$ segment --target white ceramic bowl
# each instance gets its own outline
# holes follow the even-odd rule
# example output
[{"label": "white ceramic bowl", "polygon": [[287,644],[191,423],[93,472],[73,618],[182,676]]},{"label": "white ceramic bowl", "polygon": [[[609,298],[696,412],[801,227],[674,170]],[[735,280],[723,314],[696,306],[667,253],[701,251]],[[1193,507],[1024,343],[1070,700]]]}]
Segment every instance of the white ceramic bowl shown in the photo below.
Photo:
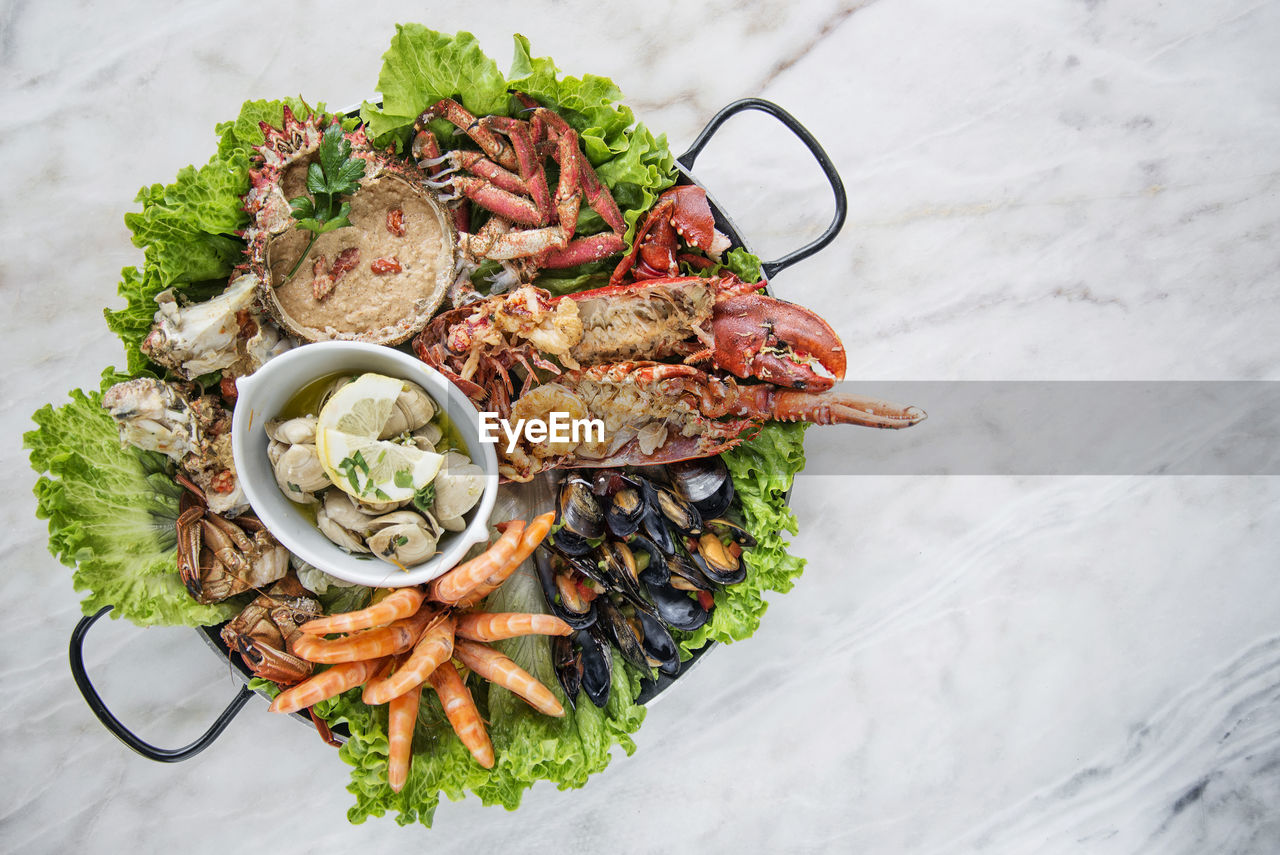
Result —
[{"label": "white ceramic bowl", "polygon": [[[478,412],[462,392],[440,374],[412,356],[388,347],[361,343],[333,341],[302,345],[269,361],[254,374],[237,379],[238,397],[233,416],[232,445],[237,474],[253,511],[282,544],[300,558],[342,580],[368,586],[391,587],[419,584],[435,578],[455,566],[472,546],[488,538],[488,522],[498,491],[497,460],[494,445],[479,441]],[[435,558],[404,571],[371,555],[358,556],[347,553],[322,534],[278,488],[267,454],[268,440],[264,427],[303,386],[328,374],[374,372],[415,382],[444,410],[466,443],[468,456],[485,471],[486,482],[480,502],[467,516],[469,522],[465,531],[442,535]]]}]

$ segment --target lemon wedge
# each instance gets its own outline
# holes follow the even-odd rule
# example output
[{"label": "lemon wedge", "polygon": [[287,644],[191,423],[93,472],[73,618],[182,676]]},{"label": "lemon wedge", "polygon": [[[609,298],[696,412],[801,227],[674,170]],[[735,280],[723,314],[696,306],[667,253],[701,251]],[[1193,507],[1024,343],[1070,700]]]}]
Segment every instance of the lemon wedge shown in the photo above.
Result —
[{"label": "lemon wedge", "polygon": [[413,497],[416,492],[431,483],[441,468],[444,456],[377,437],[391,416],[397,398],[404,386],[404,380],[367,372],[334,393],[321,409],[318,418],[316,443],[319,460],[326,473],[337,487],[355,498],[368,502],[404,501]]},{"label": "lemon wedge", "polygon": [[443,455],[424,451],[415,447],[329,429],[317,432],[317,452],[322,466],[336,486],[353,497],[368,502],[404,501],[412,498],[416,492],[431,483],[441,468]]},{"label": "lemon wedge", "polygon": [[322,407],[318,415],[318,430],[334,430],[354,436],[377,438],[390,417],[397,398],[405,384],[400,379],[374,373],[366,373],[337,390]]}]

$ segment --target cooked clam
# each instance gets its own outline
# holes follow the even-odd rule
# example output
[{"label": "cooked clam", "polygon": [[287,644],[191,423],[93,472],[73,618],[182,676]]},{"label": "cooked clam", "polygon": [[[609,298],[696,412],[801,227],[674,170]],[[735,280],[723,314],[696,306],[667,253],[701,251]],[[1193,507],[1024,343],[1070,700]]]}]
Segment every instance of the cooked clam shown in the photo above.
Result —
[{"label": "cooked clam", "polygon": [[389,439],[407,432],[416,431],[428,423],[435,414],[436,410],[435,404],[428,394],[417,384],[406,381],[392,408],[391,413],[380,434],[380,439]]},{"label": "cooked clam", "polygon": [[274,474],[278,485],[284,494],[293,501],[308,504],[316,501],[314,493],[331,485],[331,481],[321,465],[315,444],[291,444],[272,459]]},{"label": "cooked clam", "polygon": [[436,552],[437,537],[424,524],[420,517],[420,523],[398,523],[382,527],[367,538],[368,548],[378,557],[403,569],[419,564],[431,558]]}]

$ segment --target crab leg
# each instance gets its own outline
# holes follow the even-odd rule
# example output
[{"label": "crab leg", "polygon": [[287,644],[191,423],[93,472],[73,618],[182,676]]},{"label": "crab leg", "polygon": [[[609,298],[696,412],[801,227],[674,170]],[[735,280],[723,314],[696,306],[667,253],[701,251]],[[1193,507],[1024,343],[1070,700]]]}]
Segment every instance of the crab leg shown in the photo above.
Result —
[{"label": "crab leg", "polygon": [[625,250],[625,242],[619,233],[607,232],[570,241],[563,249],[551,249],[538,258],[539,266],[554,269],[574,266],[585,263],[600,261]]},{"label": "crab leg", "polygon": [[500,166],[478,152],[462,150],[454,150],[449,156],[450,160],[459,168],[485,179],[495,186],[512,194],[527,195],[529,190],[521,176]]},{"label": "crab leg", "polygon": [[428,681],[437,693],[446,716],[460,739],[480,765],[488,770],[494,766],[493,748],[482,719],[469,690],[463,682],[457,670],[451,661],[445,661],[428,676]]},{"label": "crab leg", "polygon": [[[446,172],[442,165],[442,153],[437,139],[432,131],[425,128],[418,133],[413,142],[411,152],[414,158],[420,161],[420,166],[425,166],[430,176],[439,179]],[[469,228],[470,214],[468,202],[464,200],[456,200],[450,211],[455,229],[463,233]],[[495,164],[494,169],[502,169]],[[485,163],[493,163],[486,159]]]},{"label": "crab leg", "polygon": [[455,176],[450,180],[452,185],[457,191],[484,208],[508,220],[526,225],[539,226],[546,222],[543,213],[531,199],[506,191],[484,179],[471,176]]},{"label": "crab leg", "polygon": [[508,136],[515,152],[520,176],[534,202],[544,217],[538,225],[546,225],[551,219],[551,202],[544,169],[539,161],[528,125],[520,120],[497,116],[492,116],[480,121],[485,125],[495,128]]},{"label": "crab leg", "polygon": [[454,100],[445,98],[425,110],[415,122],[415,130],[419,133],[427,130],[428,123],[434,118],[444,118],[468,135],[486,154],[489,158],[508,169],[513,170],[518,168],[515,154],[511,146],[485,127],[477,118]]}]

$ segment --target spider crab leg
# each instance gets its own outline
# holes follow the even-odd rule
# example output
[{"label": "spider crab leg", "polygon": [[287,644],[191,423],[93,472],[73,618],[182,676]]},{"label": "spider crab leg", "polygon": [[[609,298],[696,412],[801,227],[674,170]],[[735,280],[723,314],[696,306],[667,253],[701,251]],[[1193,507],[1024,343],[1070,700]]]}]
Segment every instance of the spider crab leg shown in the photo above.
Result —
[{"label": "spider crab leg", "polygon": [[518,168],[516,155],[511,145],[505,142],[486,127],[472,114],[453,99],[444,98],[422,112],[414,123],[415,132],[419,135],[429,131],[428,125],[432,119],[442,118],[450,122],[472,139],[491,160],[510,170],[514,170]]}]

